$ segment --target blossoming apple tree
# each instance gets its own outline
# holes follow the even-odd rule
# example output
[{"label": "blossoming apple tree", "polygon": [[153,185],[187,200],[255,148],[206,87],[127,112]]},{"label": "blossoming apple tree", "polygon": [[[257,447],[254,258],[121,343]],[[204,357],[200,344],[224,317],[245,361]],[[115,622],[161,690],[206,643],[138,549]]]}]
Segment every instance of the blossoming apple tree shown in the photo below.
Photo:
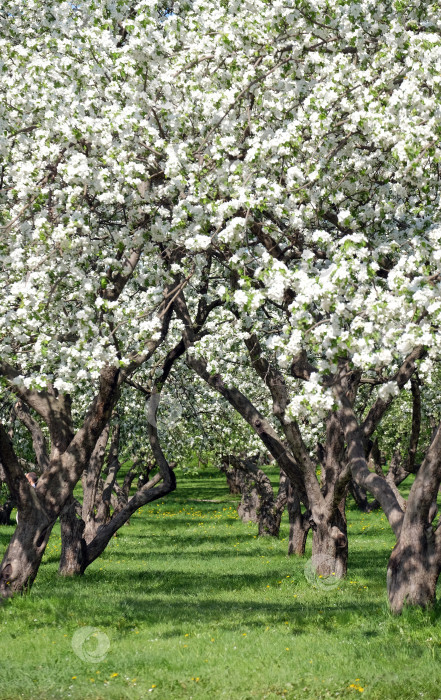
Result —
[{"label": "blossoming apple tree", "polygon": [[[6,0],[1,9],[0,202],[2,299],[0,351],[3,391],[14,393],[41,417],[50,432],[51,458],[34,494],[26,485],[5,432],[0,432],[1,459],[23,507],[28,509],[27,528],[18,527],[2,565],[2,591],[22,589],[34,576],[51,526],[79,478],[116,403],[122,382],[151,362],[179,318],[185,349],[202,341],[205,360],[191,352],[193,367],[232,400],[232,388],[216,379],[215,335],[199,338],[199,315],[221,300],[242,329],[251,367],[268,389],[283,437],[261,431],[311,510],[317,541],[345,546],[344,527],[337,510],[350,475],[378,498],[398,538],[389,569],[390,597],[395,610],[406,601],[423,605],[432,600],[441,564],[441,531],[431,526],[428,515],[441,479],[438,429],[420,467],[405,512],[390,484],[367,468],[368,445],[391,402],[417,370],[429,382],[439,348],[441,225],[439,210],[440,3],[361,0],[175,2],[166,7],[154,1],[79,4],[34,0],[23,3]],[[315,430],[328,436],[321,462],[331,479],[320,485],[308,433]],[[197,308],[207,260],[213,297]],[[367,414],[358,402],[365,384],[374,388]]]}]

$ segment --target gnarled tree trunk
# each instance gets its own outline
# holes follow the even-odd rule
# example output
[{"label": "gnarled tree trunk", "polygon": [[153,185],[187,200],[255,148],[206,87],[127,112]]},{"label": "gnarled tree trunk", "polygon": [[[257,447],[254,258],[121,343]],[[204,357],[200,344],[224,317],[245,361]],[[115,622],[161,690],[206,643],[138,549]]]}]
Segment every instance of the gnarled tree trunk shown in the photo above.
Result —
[{"label": "gnarled tree trunk", "polygon": [[393,612],[400,613],[404,605],[411,605],[425,608],[434,604],[436,600],[436,584],[441,571],[441,529],[440,524],[435,528],[432,524],[437,512],[436,499],[441,479],[441,423],[440,423],[417,474],[410,491],[400,530],[397,533],[397,543],[389,559],[387,581],[390,606]]},{"label": "gnarled tree trunk", "polygon": [[277,497],[275,497],[271,483],[264,471],[256,466],[254,459],[239,458],[234,455],[228,455],[223,458],[221,469],[227,473],[233,472],[235,482],[240,485],[242,498],[238,508],[238,513],[243,522],[252,521],[258,523],[258,536],[279,536],[282,513],[287,503],[289,482],[285,474],[281,471],[279,479],[279,487]]},{"label": "gnarled tree trunk", "polygon": [[238,470],[232,468],[230,469],[225,469],[226,479],[230,494],[237,495],[241,494],[241,477],[242,473]]},{"label": "gnarled tree trunk", "polygon": [[240,518],[244,523],[251,522],[258,523],[259,521],[258,511],[260,502],[258,492],[253,480],[249,475],[243,473],[241,489],[241,500],[237,507],[237,511]]},{"label": "gnarled tree trunk", "polygon": [[100,388],[80,429],[74,436],[72,428],[69,397],[60,395],[51,388],[46,392],[24,392],[31,406],[43,415],[50,429],[51,441],[51,455],[44,453],[44,442],[37,448],[37,440],[42,430],[31,416],[27,416],[36,453],[41,449],[46,466],[34,489],[25,477],[8,436],[0,424],[0,455],[11,494],[17,503],[19,514],[18,524],[0,566],[0,596],[8,597],[14,593],[27,591],[31,586],[37,573],[53,525],[73,491],[74,486],[90,456],[98,437],[109,418],[119,391],[118,379],[119,369],[106,368],[102,371]]},{"label": "gnarled tree trunk", "polygon": [[300,500],[297,494],[290,483],[289,483],[287,506],[290,526],[289,531],[289,538],[288,555],[294,555],[303,556],[305,552],[306,541],[308,533],[311,527],[309,520],[309,512],[302,514]]},{"label": "gnarled tree trunk", "polygon": [[[378,399],[360,427],[353,410],[343,391],[344,373],[343,382],[335,385],[335,391],[342,405],[340,416],[348,446],[349,462],[354,480],[372,493],[380,503],[396,536],[397,542],[389,561],[387,578],[390,607],[393,612],[400,613],[405,605],[427,607],[435,603],[436,585],[441,569],[441,529],[432,527],[432,521],[436,513],[436,499],[441,480],[441,422],[438,426],[411,488],[407,504],[397,490],[392,470],[388,480],[380,473],[369,471],[362,441],[372,433],[388,405],[382,398]],[[410,354],[396,376],[399,387],[415,369],[415,360],[421,356],[422,349],[418,347]],[[410,443],[410,453],[416,454],[418,431],[418,410],[419,396],[414,387],[414,405],[413,428]],[[413,457],[406,466],[413,468]]]},{"label": "gnarled tree trunk", "polygon": [[259,519],[259,527],[258,534],[261,536],[268,536],[279,537],[281,519],[284,509],[287,506],[289,481],[283,471],[280,471],[279,482],[279,487],[277,496],[275,499],[271,483],[263,470],[259,469],[256,478],[257,486],[260,498],[260,504],[258,513]]},{"label": "gnarled tree trunk", "polygon": [[313,525],[312,558],[316,574],[323,576],[328,576],[333,575],[337,578],[344,578],[347,572],[348,546],[347,530],[345,512],[345,498],[343,498],[338,507],[330,515],[317,525]]},{"label": "gnarled tree trunk", "polygon": [[18,592],[27,592],[31,587],[36,576],[54,523],[49,523],[44,514],[39,510],[24,513],[22,509],[18,524],[3,558],[0,574],[0,596],[7,598]]},{"label": "gnarled tree trunk", "polygon": [[[243,523],[252,522],[258,523],[259,520],[257,512],[259,507],[259,497],[255,483],[252,474],[247,470],[238,466],[241,458],[237,457],[233,457],[235,461],[234,466],[230,458],[231,456],[223,458],[219,469],[225,473],[230,490],[230,493],[236,493],[241,495],[241,499],[237,507],[238,514]],[[233,490],[231,490],[231,485],[233,485]]]},{"label": "gnarled tree trunk", "polygon": [[83,536],[85,524],[78,511],[81,506],[72,496],[68,501],[60,515],[61,537],[62,546],[58,573],[63,576],[73,576],[81,573],[84,561],[85,553],[85,542]]},{"label": "gnarled tree trunk", "polygon": [[432,606],[436,599],[436,587],[441,568],[441,560],[439,548],[432,528],[429,524],[425,527],[418,525],[413,527],[403,528],[397,543],[389,560],[387,572],[387,588],[391,612],[400,613],[405,605],[418,606],[424,608]]}]

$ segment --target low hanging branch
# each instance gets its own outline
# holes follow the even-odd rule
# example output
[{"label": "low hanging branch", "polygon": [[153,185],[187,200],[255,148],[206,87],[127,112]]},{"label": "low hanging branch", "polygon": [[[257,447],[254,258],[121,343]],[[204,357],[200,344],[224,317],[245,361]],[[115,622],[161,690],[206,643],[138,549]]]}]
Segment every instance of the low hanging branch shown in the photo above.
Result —
[{"label": "low hanging branch", "polygon": [[[148,425],[147,426],[150,444],[154,457],[159,468],[159,473],[155,476],[132,496],[125,507],[115,514],[107,523],[100,526],[94,538],[87,547],[84,569],[100,555],[113,535],[130,517],[136,510],[150,502],[166,496],[176,488],[176,477],[167,460],[161,446],[156,426],[156,413],[159,405],[155,402],[150,408]],[[161,485],[156,485],[161,481]]]},{"label": "low hanging branch", "polygon": [[[71,556],[62,556],[60,564],[60,573],[65,576],[83,573],[90,564],[103,552],[111,538],[130,518],[139,508],[150,502],[162,498],[176,488],[176,480],[172,467],[168,462],[161,448],[156,426],[152,424],[156,416],[157,404],[150,408],[148,426],[149,440],[155,461],[160,471],[139,488],[133,496],[126,499],[117,501],[117,506],[111,515],[112,491],[122,491],[116,480],[120,465],[118,457],[119,445],[119,425],[114,426],[108,461],[107,473],[101,489],[99,483],[104,463],[104,452],[109,433],[109,426],[105,428],[93,454],[83,482],[85,487],[82,516],[80,520],[76,519],[76,526],[68,533],[72,540],[69,549]],[[124,487],[130,486],[128,479]]]},{"label": "low hanging branch", "polygon": [[370,491],[380,503],[395,534],[399,535],[403,517],[403,512],[392,489],[383,477],[371,472],[368,467],[363,443],[362,432],[359,426],[353,409],[340,382],[334,384],[334,391],[341,404],[339,415],[340,420],[347,444],[348,460],[353,478],[357,484]]}]

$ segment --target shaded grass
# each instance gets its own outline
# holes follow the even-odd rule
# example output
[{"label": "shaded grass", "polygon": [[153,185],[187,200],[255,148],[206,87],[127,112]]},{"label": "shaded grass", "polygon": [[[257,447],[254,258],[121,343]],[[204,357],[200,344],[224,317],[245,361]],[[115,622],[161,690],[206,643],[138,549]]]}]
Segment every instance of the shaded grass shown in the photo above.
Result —
[{"label": "shaded grass", "polygon": [[[59,530],[54,530],[37,580],[30,595],[7,602],[0,608],[0,696],[1,700],[61,698],[132,698],[183,699],[192,698],[245,700],[282,698],[303,699],[364,697],[384,700],[424,698],[434,700],[441,697],[441,608],[426,612],[410,609],[397,619],[388,612],[385,587],[386,565],[394,540],[382,513],[365,515],[352,508],[348,509],[350,548],[348,579],[333,585],[318,580],[310,584],[304,574],[305,560],[286,556],[288,525],[284,520],[280,540],[256,538],[256,525],[240,523],[234,508],[238,498],[228,495],[222,476],[206,474],[201,478],[179,477],[177,491],[165,500],[142,508],[81,579],[63,580],[56,573],[60,549]],[[5,545],[14,528],[0,528],[1,545]],[[81,632],[93,634],[81,644]]]}]

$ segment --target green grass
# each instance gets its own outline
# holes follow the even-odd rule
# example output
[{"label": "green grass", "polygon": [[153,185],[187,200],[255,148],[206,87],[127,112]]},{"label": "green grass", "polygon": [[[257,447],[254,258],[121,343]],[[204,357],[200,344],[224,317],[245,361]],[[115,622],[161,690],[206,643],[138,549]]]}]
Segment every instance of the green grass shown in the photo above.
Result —
[{"label": "green grass", "polygon": [[[280,540],[256,538],[256,525],[241,523],[234,508],[238,498],[228,495],[222,476],[207,474],[200,478],[179,477],[177,491],[165,500],[143,508],[111,543],[103,557],[93,564],[82,579],[62,580],[56,574],[60,547],[59,530],[54,530],[38,577],[29,596],[7,601],[0,609],[0,699],[99,698],[213,699],[348,698],[431,700],[441,699],[441,607],[428,612],[409,610],[397,619],[388,612],[385,587],[386,565],[394,540],[382,513],[363,515],[349,504],[350,557],[348,579],[331,588],[319,580],[311,585],[304,576],[305,559],[287,557],[287,521],[283,523]],[[6,545],[13,527],[0,528],[1,545]],[[96,633],[81,645],[81,634],[92,633]]]}]

